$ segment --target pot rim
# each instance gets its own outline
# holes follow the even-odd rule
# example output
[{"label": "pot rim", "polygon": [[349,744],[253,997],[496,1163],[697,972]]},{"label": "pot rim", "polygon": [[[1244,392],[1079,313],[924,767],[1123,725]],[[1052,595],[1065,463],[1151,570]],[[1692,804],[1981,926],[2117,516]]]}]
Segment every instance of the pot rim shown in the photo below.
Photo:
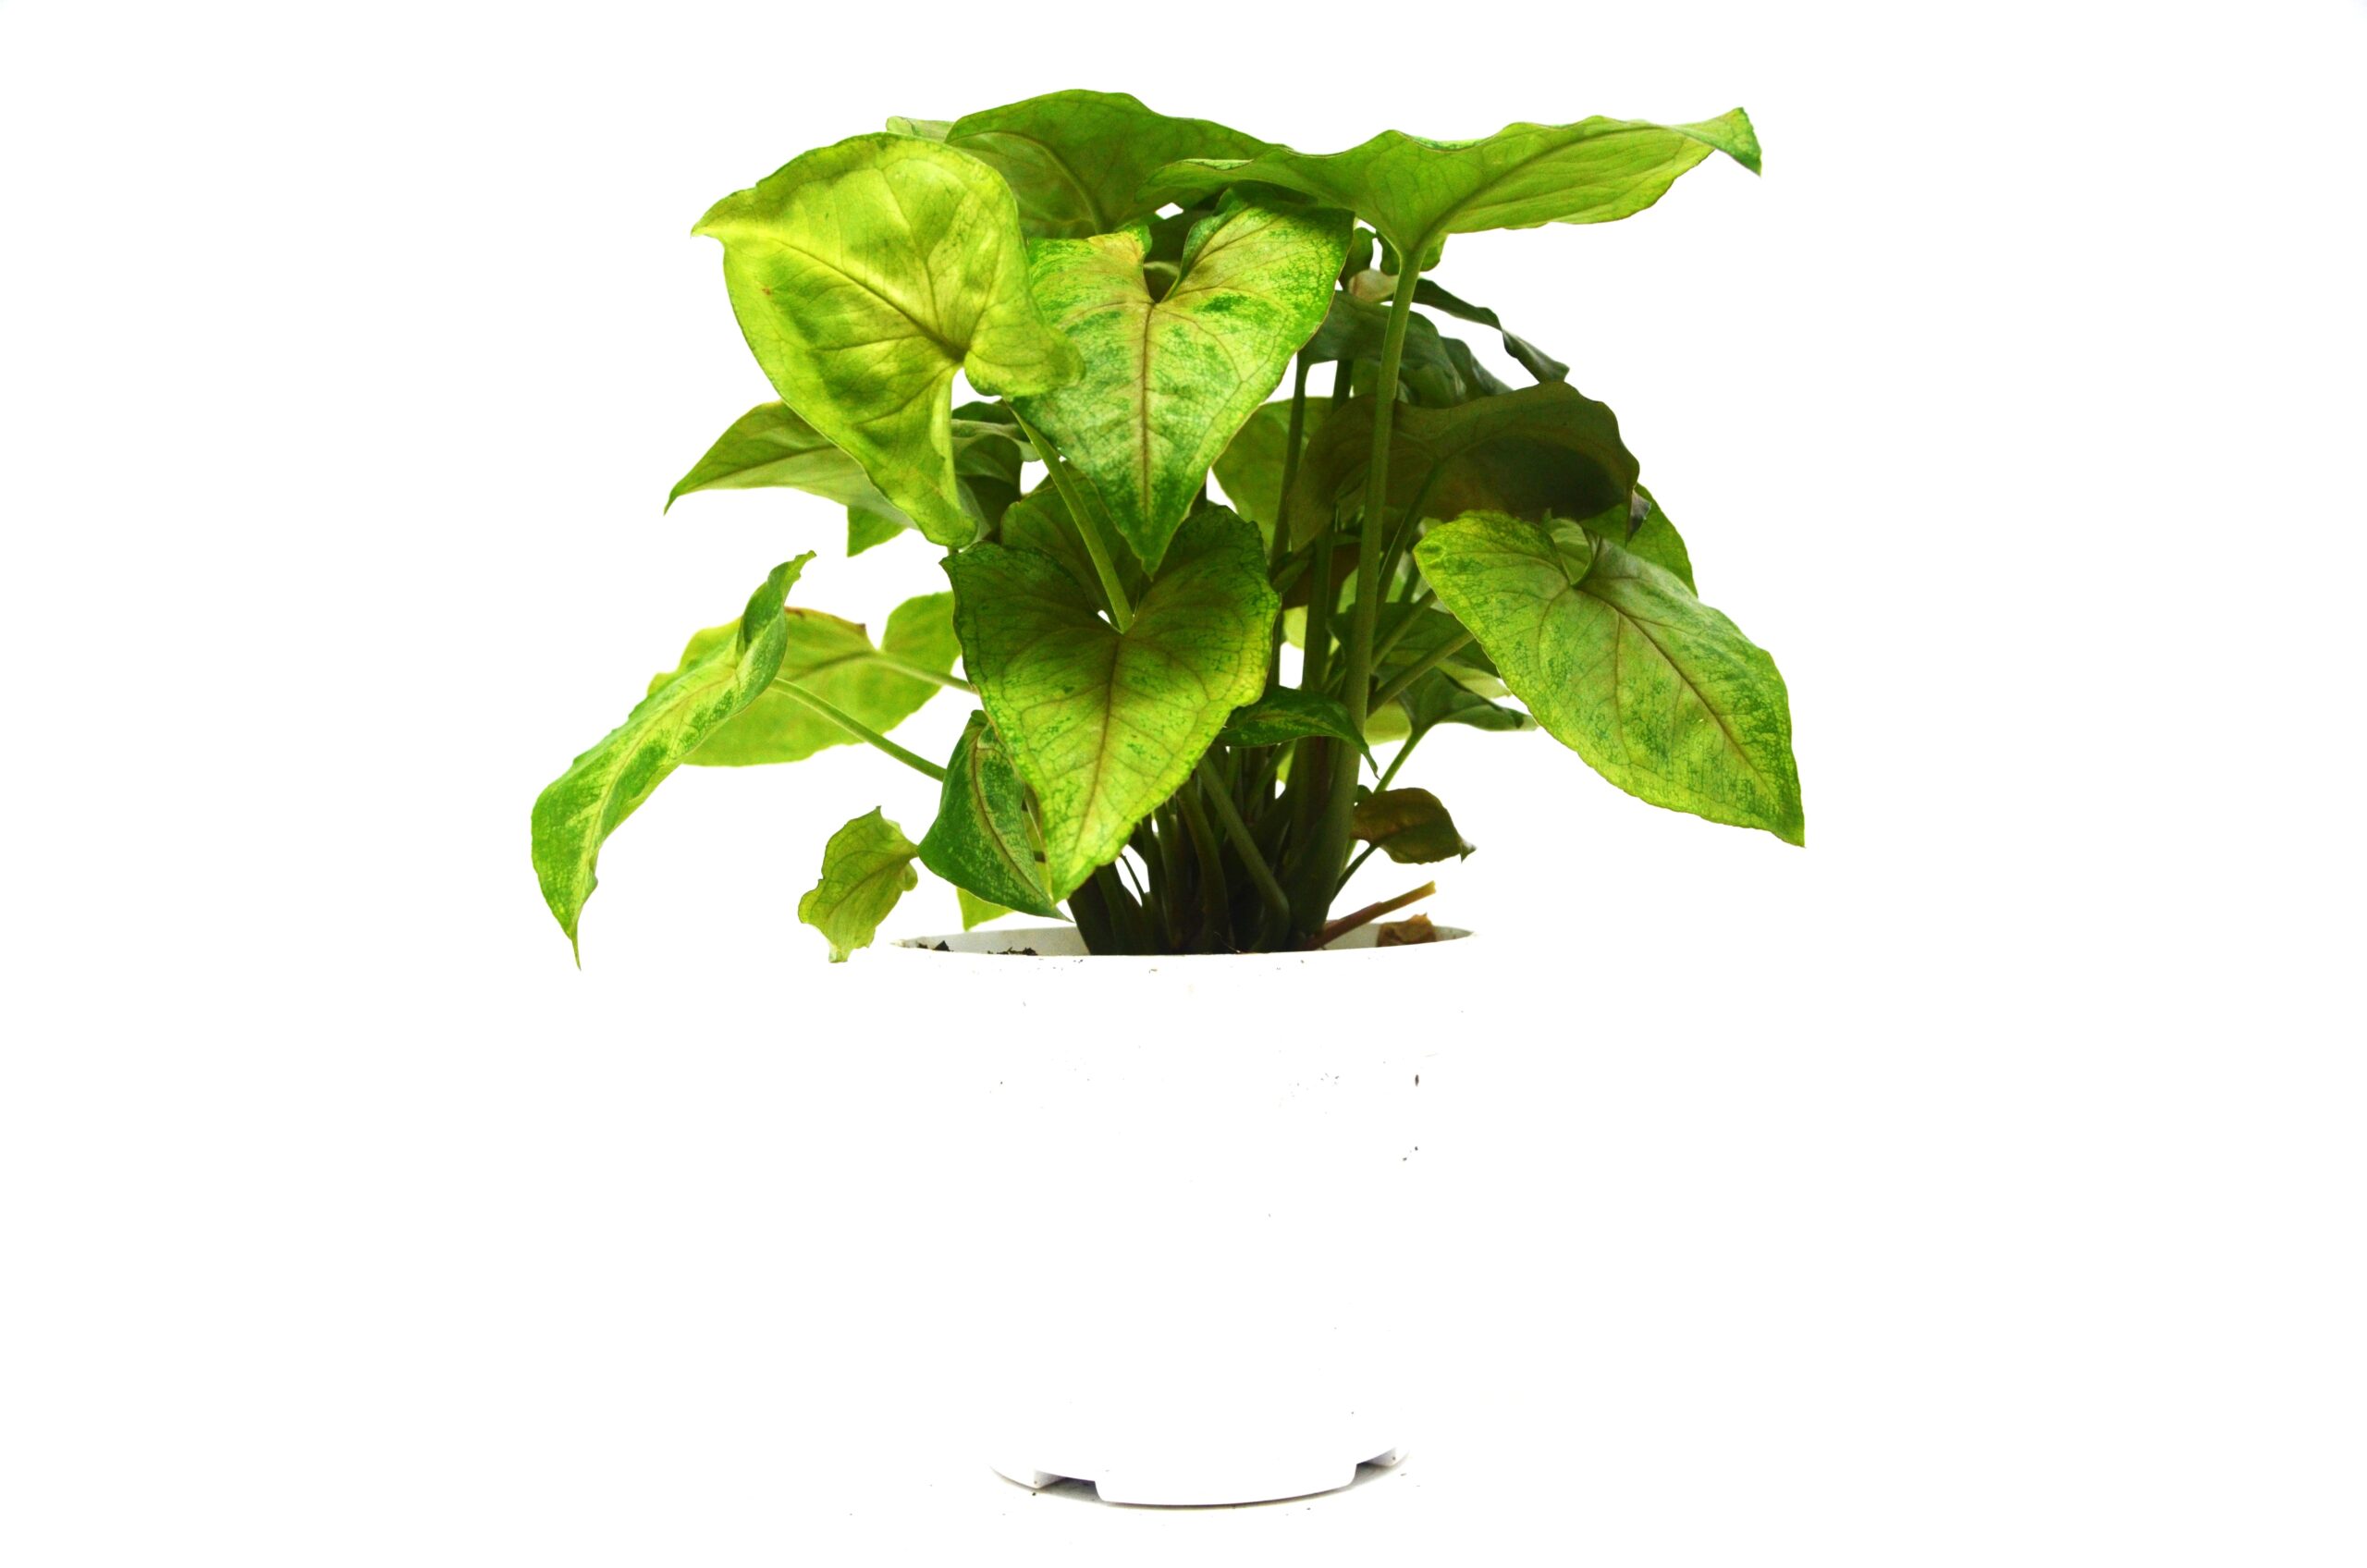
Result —
[{"label": "pot rim", "polygon": [[[1302,963],[1322,957],[1420,951],[1471,940],[1476,934],[1466,928],[1439,925],[1435,942],[1402,944],[1384,949],[1375,945],[1377,931],[1369,925],[1346,934],[1323,949],[1304,951],[1160,954],[1096,954],[1073,952],[1038,952],[1034,961],[1041,966],[1073,968],[1087,964],[1151,966],[1184,962],[1199,965],[1224,962]],[[913,936],[880,944],[873,950],[957,961],[982,961],[1030,956],[1009,949],[1032,946],[1068,946],[1078,940],[1074,926],[1064,925],[983,928],[967,932]]]}]

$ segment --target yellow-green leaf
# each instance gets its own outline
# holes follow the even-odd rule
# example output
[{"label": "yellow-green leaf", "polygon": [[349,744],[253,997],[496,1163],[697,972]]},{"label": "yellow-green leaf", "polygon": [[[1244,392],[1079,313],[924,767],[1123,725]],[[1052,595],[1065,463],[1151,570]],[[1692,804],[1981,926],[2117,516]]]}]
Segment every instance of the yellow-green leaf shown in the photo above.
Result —
[{"label": "yellow-green leaf", "polygon": [[966,668],[1021,778],[1035,790],[1040,810],[1050,899],[1064,899],[1098,867],[1116,858],[1134,825],[1181,785],[1233,711],[1263,692],[1271,625],[1278,607],[1255,529],[1224,508],[1205,504],[1178,531],[1162,570],[1142,597],[1129,629],[1122,634],[1098,614],[1089,594],[1053,557],[1024,548],[982,545],[947,558]]},{"label": "yellow-green leaf", "polygon": [[902,119],[907,134],[936,137],[1001,173],[1015,195],[1024,226],[1032,238],[1081,238],[1113,232],[1131,220],[1149,215],[1159,203],[1137,198],[1146,178],[1164,165],[1182,158],[1243,158],[1268,148],[1268,142],[1213,122],[1159,115],[1130,95],[1072,89],[973,114],[951,123]]},{"label": "yellow-green leaf", "polygon": [[780,666],[789,640],[782,602],[812,553],[774,569],[725,635],[711,639],[697,656],[655,685],[621,725],[581,756],[538,797],[533,811],[532,854],[543,895],[572,944],[577,942],[581,912],[596,886],[596,861],[603,842],[682,761],[767,690]]},{"label": "yellow-green leaf", "polygon": [[[791,682],[884,734],[927,703],[942,684],[907,671],[949,674],[960,651],[952,629],[952,594],[940,592],[906,601],[890,613],[880,644],[875,648],[864,626],[819,611],[791,606],[779,613],[786,635],[775,682],[710,735],[686,760],[697,766],[749,766],[799,761],[827,747],[854,742],[855,737],[778,687]],[[653,693],[738,634],[739,621],[702,631],[692,637],[677,671],[653,678]]]},{"label": "yellow-green leaf", "polygon": [[1034,291],[1047,314],[1084,356],[1083,376],[1057,389],[1014,399],[1023,416],[1049,435],[1145,567],[1156,570],[1171,536],[1196,502],[1208,470],[1279,382],[1293,355],[1323,322],[1345,244],[1349,218],[1344,213],[1243,205],[1215,214],[1192,230],[1177,281],[1155,300],[1143,267],[1150,239],[1143,226],[1085,239],[1038,241],[1030,251]]},{"label": "yellow-green leaf", "polygon": [[1433,527],[1416,550],[1421,569],[1443,602],[1477,637],[1540,725],[1621,788],[1649,802],[1729,824],[1763,828],[1796,845],[1805,838],[1786,691],[1772,660],[1719,612],[1700,603],[1675,575],[1575,522],[1536,523],[1497,514],[1473,514]]},{"label": "yellow-green leaf", "polygon": [[826,847],[820,882],[800,898],[798,919],[820,931],[829,940],[831,962],[844,962],[854,950],[871,944],[878,928],[904,892],[917,886],[918,876],[912,864],[918,851],[898,827],[877,809],[848,822],[831,837]]},{"label": "yellow-green leaf", "polygon": [[727,288],[744,337],[784,402],[817,432],[857,460],[876,488],[937,543],[959,546],[976,532],[960,499],[950,430],[950,387],[957,370],[982,394],[1042,392],[1073,378],[1080,369],[1074,349],[1043,322],[1028,291],[1024,246],[1009,189],[977,161],[922,138],[877,133],[804,154],[754,187],[717,202],[696,229],[723,242]]},{"label": "yellow-green leaf", "polygon": [[1652,205],[1682,175],[1719,150],[1756,174],[1760,167],[1760,149],[1748,116],[1739,107],[1712,120],[1680,126],[1596,117],[1556,127],[1516,122],[1482,140],[1443,142],[1387,130],[1348,152],[1308,155],[1282,146],[1245,158],[1201,158],[1168,165],[1151,179],[1145,197],[1189,202],[1238,184],[1269,184],[1297,191],[1324,204],[1352,209],[1400,254],[1418,257],[1427,268],[1449,235],[1556,223],[1594,223],[1622,218]]}]

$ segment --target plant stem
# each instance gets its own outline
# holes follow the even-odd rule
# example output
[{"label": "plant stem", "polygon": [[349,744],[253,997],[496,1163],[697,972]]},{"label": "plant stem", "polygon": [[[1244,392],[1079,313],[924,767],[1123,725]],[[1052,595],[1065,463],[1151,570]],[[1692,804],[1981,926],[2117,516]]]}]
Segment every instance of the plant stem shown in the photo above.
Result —
[{"label": "plant stem", "polygon": [[1199,779],[1221,824],[1279,929],[1286,929],[1290,913],[1289,900],[1257,846],[1255,837],[1204,755],[1198,766]]},{"label": "plant stem", "polygon": [[1308,949],[1320,949],[1348,933],[1380,917],[1430,895],[1437,889],[1433,881],[1402,895],[1367,906],[1325,925],[1305,944]]},{"label": "plant stem", "polygon": [[1107,545],[1101,537],[1098,520],[1049,442],[1014,410],[1013,416],[1045,464],[1054,487],[1067,508],[1101,583],[1115,625],[1122,633],[1129,629],[1134,612]]},{"label": "plant stem", "polygon": [[1200,947],[1205,950],[1220,950],[1232,945],[1230,904],[1216,833],[1200,799],[1201,792],[1188,782],[1174,797],[1192,841],[1197,864],[1201,907]]},{"label": "plant stem", "polygon": [[[1311,365],[1302,355],[1297,361],[1287,427],[1285,449],[1269,555],[1269,580],[1275,580],[1278,593],[1286,590],[1281,581],[1283,564],[1292,548],[1290,534],[1291,495],[1294,487],[1304,428],[1306,390]],[[1282,618],[1278,612],[1269,641],[1269,685],[1279,685],[1280,653],[1283,643]]]},{"label": "plant stem", "polygon": [[1343,891],[1355,874],[1378,848],[1378,844],[1367,844],[1349,864],[1341,877],[1340,889]]},{"label": "plant stem", "polygon": [[1445,465],[1443,461],[1432,466],[1411,505],[1403,515],[1391,535],[1379,577],[1384,592],[1394,597],[1395,571],[1410,539],[1443,475]]},{"label": "plant stem", "polygon": [[938,672],[884,654],[870,655],[875,662],[899,674],[937,684],[942,687],[965,692],[975,692],[975,687],[966,680],[949,672]]},{"label": "plant stem", "polygon": [[[1344,698],[1353,727],[1361,734],[1370,707],[1373,633],[1378,606],[1380,573],[1387,527],[1390,445],[1404,345],[1420,269],[1415,256],[1406,255],[1392,296],[1374,397],[1371,459],[1363,496],[1357,583],[1344,670]],[[1293,913],[1296,927],[1310,933],[1328,909],[1346,859],[1357,769],[1335,767],[1318,833],[1302,875]]]},{"label": "plant stem", "polygon": [[1412,730],[1406,741],[1403,742],[1388,766],[1380,775],[1374,788],[1375,794],[1386,790],[1420,741],[1429,731],[1428,728]]},{"label": "plant stem", "polygon": [[1474,641],[1473,635],[1466,631],[1458,636],[1441,643],[1404,671],[1376,696],[1375,705],[1383,705],[1398,697],[1420,676],[1449,658]]},{"label": "plant stem", "polygon": [[941,783],[948,776],[944,768],[901,747],[816,695],[789,681],[776,680],[770,690],[784,692],[810,708],[856,739],[863,741],[914,769]]}]

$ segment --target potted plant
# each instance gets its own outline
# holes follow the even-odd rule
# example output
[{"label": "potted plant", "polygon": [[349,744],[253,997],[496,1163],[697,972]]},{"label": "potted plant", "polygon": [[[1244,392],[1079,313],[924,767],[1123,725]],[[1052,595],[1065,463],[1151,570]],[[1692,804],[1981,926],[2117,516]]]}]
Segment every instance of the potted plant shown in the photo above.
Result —
[{"label": "potted plant", "polygon": [[[1116,94],[1068,91],[945,122],[905,119],[803,155],[706,213],[740,327],[780,398],[742,414],[673,490],[795,486],[844,506],[850,555],[914,531],[940,552],[943,584],[896,607],[881,634],[791,600],[811,551],[771,570],[732,622],[698,631],[623,721],[545,790],[533,808],[533,856],[547,905],[574,941],[604,839],[678,766],[792,762],[831,744],[865,743],[941,784],[938,815],[916,839],[876,809],[831,833],[798,912],[840,960],[867,946],[923,865],[960,889],[966,927],[1012,911],[1070,925],[908,945],[899,962],[1026,1010],[1032,1068],[1003,1075],[1008,1188],[1084,1171],[1114,1217],[1157,1213],[1156,1242],[1123,1266],[1062,1273],[1058,1250],[1029,1259],[1037,1304],[1098,1292],[1090,1317],[1160,1341],[1222,1340],[1224,1355],[1162,1353],[1174,1376],[1095,1403],[1073,1378],[1036,1413],[1032,1449],[996,1461],[1021,1480],[1082,1474],[1134,1501],[1220,1501],[1319,1488],[1395,1446],[1370,1419],[1331,1420],[1369,1352],[1340,1327],[1376,1286],[1354,1259],[1403,1249],[1321,1245],[1343,1189],[1405,1165],[1419,1049],[1359,1050],[1335,1026],[1383,964],[1467,963],[1471,945],[1417,918],[1381,936],[1419,954],[1338,959],[1430,887],[1335,913],[1345,882],[1370,854],[1417,866],[1469,852],[1446,803],[1398,777],[1432,729],[1545,729],[1617,786],[1654,804],[1803,841],[1785,689],[1770,657],[1694,594],[1689,553],[1604,406],[1575,389],[1562,362],[1432,278],[1455,234],[1628,217],[1715,152],[1757,171],[1760,147],[1742,110],[1692,125],[1591,118],[1445,143],[1388,131],[1343,153],[1315,156]],[[1328,1260],[1260,1301],[1259,1333],[1210,1336],[1208,1301],[1182,1309],[1160,1248],[1213,1251],[1255,1228],[1269,1287],[1287,1257]],[[1182,1181],[1157,1128],[1181,1123],[1179,1095],[1229,1142],[1221,1177]],[[917,756],[890,732],[943,690],[976,704],[950,756]],[[1511,387],[1427,312],[1490,328],[1532,384]],[[1122,1042],[1087,1002],[1122,976],[1131,991]],[[1223,1037],[1225,1072],[1173,1066]]]}]

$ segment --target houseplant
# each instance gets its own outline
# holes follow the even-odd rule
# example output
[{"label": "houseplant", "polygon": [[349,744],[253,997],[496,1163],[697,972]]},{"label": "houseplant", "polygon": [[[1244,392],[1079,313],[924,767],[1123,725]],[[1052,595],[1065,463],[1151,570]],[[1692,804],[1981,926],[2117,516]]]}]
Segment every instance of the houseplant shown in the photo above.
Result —
[{"label": "houseplant", "polygon": [[[938,815],[916,841],[875,809],[828,836],[818,881],[797,906],[840,960],[869,943],[922,864],[960,889],[966,925],[1011,911],[1069,920],[1090,955],[1294,954],[1318,949],[1429,892],[1428,885],[1343,915],[1332,905],[1367,855],[1417,866],[1469,852],[1445,802],[1397,777],[1431,729],[1546,729],[1617,786],[1652,803],[1802,841],[1785,690],[1772,660],[1693,593],[1689,553],[1604,406],[1572,388],[1563,363],[1433,279],[1455,234],[1628,217],[1714,152],[1758,169],[1758,141],[1741,110],[1689,126],[1595,118],[1443,143],[1389,131],[1340,154],[1310,155],[1205,121],[1167,117],[1123,95],[1068,91],[945,122],[906,119],[803,155],[706,213],[740,327],[780,398],[741,416],[673,490],[795,486],[843,505],[851,555],[914,531],[939,551],[946,586],[897,606],[876,644],[862,626],[789,601],[812,551],[772,570],[735,621],[698,632],[623,722],[545,790],[533,808],[533,860],[548,906],[573,942],[604,839],[678,766],[793,762],[830,744],[865,743],[941,783]],[[916,756],[889,732],[943,689],[977,704],[950,757]],[[1423,311],[1490,328],[1532,384],[1511,387]]]}]

